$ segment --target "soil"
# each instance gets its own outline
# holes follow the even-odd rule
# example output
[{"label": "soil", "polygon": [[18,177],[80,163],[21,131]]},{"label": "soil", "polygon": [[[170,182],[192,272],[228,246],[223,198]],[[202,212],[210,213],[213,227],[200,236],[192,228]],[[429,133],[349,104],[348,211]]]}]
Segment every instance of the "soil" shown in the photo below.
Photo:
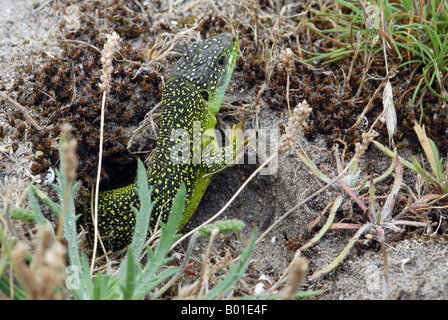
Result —
[{"label": "soil", "polygon": [[[314,132],[307,134],[300,133],[300,142],[273,162],[274,174],[256,176],[229,207],[220,218],[241,219],[247,227],[239,234],[221,238],[216,243],[216,253],[228,250],[239,252],[247,243],[255,226],[262,232],[291,208],[322,185],[298,159],[293,150],[304,149],[318,167],[323,166],[329,173],[336,174],[334,152],[330,149],[336,142],[331,135]],[[13,98],[18,99],[25,94],[18,92],[19,84],[36,81],[32,76],[50,60],[63,53],[60,37],[67,33],[67,7],[71,1],[58,1],[0,0],[0,90],[10,92]],[[436,223],[429,228],[408,229],[402,234],[394,233],[389,236],[386,247],[389,269],[389,299],[448,299],[448,244],[446,234],[438,232]],[[260,276],[264,275],[272,281],[278,280],[294,256],[294,250],[313,237],[323,224],[325,217],[312,229],[307,228],[338,195],[338,189],[328,189],[295,211],[273,229],[254,249],[248,271],[244,278],[249,293],[254,290]],[[304,282],[304,289],[324,290],[325,293],[315,298],[325,300],[380,299],[384,297],[384,261],[378,241],[361,238],[341,265],[333,271],[317,280]],[[9,103],[2,103],[0,107],[0,133],[5,132],[0,138],[0,192],[3,196],[12,190],[11,198],[15,202],[21,198],[24,182],[31,182],[48,191],[32,165],[43,156],[35,149],[34,136],[27,130],[21,133],[20,124],[27,122]],[[233,195],[259,164],[249,164],[233,166],[215,175],[198,209],[184,230],[190,230],[214,215]],[[211,24],[213,13],[217,11],[224,17],[232,17],[237,7],[231,0],[219,5],[201,3],[191,9],[205,13],[199,17],[184,12],[180,4],[175,5],[171,14],[165,5],[149,1],[135,2],[137,9],[143,6],[153,7],[152,22],[162,28],[170,23],[173,30],[182,22],[205,20]],[[350,230],[330,230],[316,245],[302,253],[309,261],[308,275],[330,263],[341,251],[356,231]],[[225,100],[225,106],[253,106],[263,79],[256,79],[252,89],[248,89],[247,67],[238,67]],[[277,130],[286,125],[289,117],[286,105],[281,109],[271,107],[262,96],[259,110],[249,110],[246,127]],[[377,174],[389,167],[390,159],[371,146],[359,165],[361,169]],[[356,218],[365,221],[359,208],[347,200],[336,215],[336,221],[345,221],[354,209]],[[149,74],[155,70],[163,77],[168,77],[170,67],[177,58],[173,55],[162,60],[160,66],[141,70]],[[403,184],[414,190],[417,179],[414,173],[405,169]],[[123,132],[128,140],[133,130],[140,124],[136,123],[120,123],[113,126],[124,127]],[[138,36],[129,44],[138,52],[148,49]],[[230,108],[222,116],[224,124],[230,125],[238,119],[238,115],[232,117]],[[33,117],[43,120],[43,116],[25,99],[24,104]],[[386,194],[394,181],[390,177],[379,190]],[[404,148],[399,152],[404,157],[416,154],[415,149]],[[146,113],[153,108],[158,99],[151,98],[144,108]],[[203,37],[204,24],[191,34],[198,39]],[[207,242],[200,242],[196,251],[198,261]],[[186,46],[187,40],[181,39],[175,48],[179,53]],[[148,145],[140,140],[135,148],[144,150]],[[51,148],[57,146],[56,137],[51,135]],[[440,211],[441,221],[446,219],[446,208]],[[52,158],[48,156],[48,166],[53,167]],[[400,195],[405,195],[409,190],[403,187]],[[253,65],[251,70],[256,74],[258,66]],[[262,1],[262,10],[269,1]],[[85,15],[97,14],[92,10]],[[148,128],[146,136],[152,135]],[[154,39],[152,34],[146,38]]]}]

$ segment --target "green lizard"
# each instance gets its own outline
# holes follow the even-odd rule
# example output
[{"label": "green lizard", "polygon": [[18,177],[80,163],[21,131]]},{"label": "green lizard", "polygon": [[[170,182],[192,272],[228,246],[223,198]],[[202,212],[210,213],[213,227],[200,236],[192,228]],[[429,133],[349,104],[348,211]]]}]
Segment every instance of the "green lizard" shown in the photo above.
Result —
[{"label": "green lizard", "polygon": [[[214,37],[191,44],[184,55],[175,65],[164,88],[162,100],[160,130],[155,154],[147,169],[149,185],[153,187],[152,200],[158,200],[151,214],[150,229],[154,228],[158,220],[165,221],[170,211],[173,199],[182,183],[186,184],[187,190],[186,203],[180,229],[186,224],[197,207],[210,181],[210,174],[224,167],[225,162],[211,163],[197,157],[199,151],[200,156],[207,146],[218,147],[212,130],[208,143],[201,140],[201,135],[216,126],[216,114],[219,110],[234,69],[238,50],[238,40],[233,34],[221,34]],[[131,243],[135,222],[135,217],[131,207],[139,208],[140,204],[135,188],[136,182],[124,187],[100,192],[98,211],[98,230],[104,242],[117,250]],[[236,136],[234,134],[239,127],[234,125],[230,138],[231,144],[217,151],[216,155],[222,154],[220,160],[230,157],[235,160],[236,152],[234,148]],[[179,151],[190,149],[186,158],[179,158]],[[200,124],[199,134],[194,134],[194,126]],[[187,135],[186,143],[182,132]],[[181,134],[173,136],[173,132]]]}]

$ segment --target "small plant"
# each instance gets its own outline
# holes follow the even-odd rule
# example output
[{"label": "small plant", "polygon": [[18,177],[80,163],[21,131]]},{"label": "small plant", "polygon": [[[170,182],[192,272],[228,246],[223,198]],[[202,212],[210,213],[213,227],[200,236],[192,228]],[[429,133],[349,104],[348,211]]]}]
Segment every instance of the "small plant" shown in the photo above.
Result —
[{"label": "small plant", "polygon": [[[382,244],[383,252],[383,256],[386,262],[387,258],[385,251],[385,234],[387,229],[396,232],[402,231],[397,225],[407,225],[419,227],[428,225],[425,223],[398,219],[403,213],[410,210],[406,207],[401,213],[394,218],[392,216],[395,200],[400,189],[402,178],[402,165],[398,158],[394,159],[390,167],[380,176],[374,179],[368,179],[365,174],[361,179],[358,167],[359,159],[365,152],[369,143],[372,142],[376,134],[363,133],[363,144],[358,144],[356,150],[354,157],[347,167],[343,170],[341,158],[336,151],[336,159],[340,178],[336,178],[341,194],[333,202],[327,221],[318,233],[310,240],[297,250],[301,252],[316,244],[324,235],[330,229],[357,229],[356,234],[351,238],[346,246],[334,260],[328,266],[314,272],[310,277],[312,281],[328,273],[339,265],[348,255],[353,246],[360,238],[363,234],[373,229],[377,234],[377,240]],[[347,223],[333,223],[337,211],[342,204],[347,194],[354,202],[358,204],[367,215],[368,221],[362,225]],[[395,168],[395,180],[391,191],[385,203],[382,207],[376,202],[375,193],[375,184],[383,180],[391,174]],[[331,185],[332,179],[317,168],[309,159],[299,152],[296,152],[301,161],[321,180]],[[369,201],[367,206],[356,193],[367,187],[369,188]]]},{"label": "small plant", "polygon": [[8,275],[11,271],[9,270],[14,270],[14,266],[12,262],[13,258],[12,255],[12,251],[10,241],[6,238],[4,229],[0,227],[0,243],[3,251],[0,257],[0,298],[3,299],[7,297],[10,299],[18,300],[22,300],[26,298],[26,293],[21,285],[12,281]]},{"label": "small plant", "polygon": [[[299,249],[302,251],[312,246],[320,240],[325,233],[329,230],[333,223],[337,211],[341,206],[344,200],[345,194],[343,186],[348,186],[353,190],[357,192],[367,187],[372,183],[377,183],[387,178],[392,172],[394,167],[394,163],[380,176],[370,181],[368,180],[366,174],[361,178],[361,170],[357,167],[361,157],[365,152],[370,142],[376,137],[376,133],[363,133],[363,142],[357,144],[356,153],[345,169],[343,167],[343,160],[340,155],[337,148],[335,150],[335,157],[337,165],[338,177],[341,177],[336,180],[339,184],[338,190],[341,194],[335,199],[331,208],[327,221],[318,233],[304,245]],[[333,182],[331,177],[317,168],[317,166],[308,158],[303,154],[297,151],[296,154],[299,158],[310,170],[316,177],[328,185]]]},{"label": "small plant", "polygon": [[425,197],[426,201],[440,199],[444,204],[448,201],[446,197],[448,193],[448,171],[446,167],[446,163],[444,164],[445,170],[443,168],[443,159],[440,158],[438,150],[434,142],[426,136],[425,125],[421,126],[415,121],[414,129],[431,168],[431,172],[427,171],[413,156],[409,162],[394,152],[377,141],[374,141],[374,145],[381,151],[393,158],[398,157],[403,165],[422,176],[428,182],[431,187],[431,189],[434,193]]},{"label": "small plant", "polygon": [[375,185],[372,179],[369,188],[369,198],[368,205],[365,205],[361,198],[355,194],[351,188],[342,180],[338,181],[340,185],[353,201],[358,204],[368,217],[368,222],[362,225],[346,223],[338,224],[333,224],[332,229],[356,229],[358,230],[335,260],[326,267],[314,272],[309,279],[314,280],[329,272],[339,265],[347,256],[353,246],[360,237],[367,232],[373,229],[377,235],[377,239],[381,244],[385,261],[386,271],[386,281],[387,279],[387,257],[385,250],[386,230],[397,232],[402,232],[398,225],[407,225],[419,227],[425,227],[428,223],[404,220],[396,220],[392,217],[395,201],[401,186],[403,169],[401,162],[396,157],[395,162],[395,178],[393,186],[382,208],[376,201],[375,196]]}]

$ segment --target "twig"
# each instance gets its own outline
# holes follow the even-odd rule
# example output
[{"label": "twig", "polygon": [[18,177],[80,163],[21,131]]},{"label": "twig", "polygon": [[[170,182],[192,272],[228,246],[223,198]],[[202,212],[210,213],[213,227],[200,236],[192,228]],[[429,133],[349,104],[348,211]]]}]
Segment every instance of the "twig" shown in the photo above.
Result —
[{"label": "twig", "polygon": [[384,86],[385,86],[389,79],[393,78],[398,72],[395,68],[391,68],[391,69],[385,77],[374,93],[372,97],[362,112],[358,117],[356,122],[355,123],[350,129],[354,129],[353,128],[358,125],[361,120],[370,109],[370,108],[373,103],[373,102],[379,94]]},{"label": "twig", "polygon": [[8,93],[4,91],[0,91],[0,99],[3,99],[16,109],[23,114],[26,120],[36,129],[40,131],[44,129],[44,127],[40,126],[31,116],[28,111],[26,107],[23,106],[11,98],[6,94]]},{"label": "twig", "polygon": [[151,127],[155,136],[157,136],[157,132],[155,129],[154,119],[160,118],[161,113],[154,113],[162,104],[162,102],[160,102],[155,105],[153,109],[148,112],[145,117],[140,123],[138,128],[133,131],[131,137],[128,142],[127,147],[128,151],[131,148],[137,135],[145,129],[148,124],[151,124]]},{"label": "twig", "polygon": [[211,234],[209,240],[208,246],[207,246],[203,261],[202,266],[199,277],[198,283],[195,290],[196,292],[196,298],[197,300],[202,293],[203,295],[202,285],[207,283],[206,278],[206,274],[207,270],[209,267],[209,258],[212,246],[214,241],[216,237],[219,233],[219,229],[215,227],[215,228],[212,229]]}]

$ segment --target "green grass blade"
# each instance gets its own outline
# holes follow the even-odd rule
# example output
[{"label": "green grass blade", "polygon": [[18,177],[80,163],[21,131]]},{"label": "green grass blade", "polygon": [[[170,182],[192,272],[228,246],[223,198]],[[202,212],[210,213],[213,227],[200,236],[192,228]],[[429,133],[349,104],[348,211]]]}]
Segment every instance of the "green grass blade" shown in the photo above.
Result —
[{"label": "green grass blade", "polygon": [[110,275],[103,275],[100,271],[95,277],[93,288],[93,300],[104,300],[108,299],[107,293],[109,292],[108,288],[110,287],[110,282],[112,278]]},{"label": "green grass blade", "polygon": [[436,166],[436,170],[437,176],[439,181],[442,181],[444,177],[442,166],[442,164],[443,160],[440,158],[439,153],[437,147],[434,142],[434,141],[428,138],[428,139],[430,146],[431,149],[434,156],[434,161]]},{"label": "green grass blade", "polygon": [[[9,277],[3,274],[0,274],[0,292],[3,292],[4,295],[9,298],[11,293],[11,288],[10,281]],[[15,300],[24,300],[28,297],[27,296],[26,292],[21,289],[15,284],[14,283],[12,284],[13,288],[12,290],[13,294],[12,299]],[[0,293],[0,298],[2,297]]]},{"label": "green grass blade", "polygon": [[135,260],[132,249],[131,249],[127,251],[127,253],[125,263],[126,264],[121,266],[121,267],[124,271],[125,275],[124,284],[121,285],[123,294],[123,300],[130,300],[133,298],[136,285],[136,279]]},{"label": "green grass blade", "polygon": [[417,170],[415,171],[420,174],[429,182],[435,186],[436,186],[437,189],[441,189],[441,185],[440,185],[438,180],[435,178],[422,167],[414,157],[411,157],[411,159],[413,163]]},{"label": "green grass blade", "polygon": [[[138,292],[137,295],[139,296],[143,296],[145,295],[167,280],[179,271],[179,267],[172,267],[164,269],[164,270],[148,280],[146,284],[145,291],[146,292]],[[159,298],[158,294],[155,298]],[[151,299],[153,299],[152,296]]]},{"label": "green grass blade", "polygon": [[[49,199],[47,195],[45,194],[40,190],[34,186],[30,185],[30,192],[33,192],[39,199],[43,201],[56,216],[59,217],[61,209],[61,208],[60,204],[54,202],[50,199]],[[57,175],[59,175],[58,172]],[[55,185],[52,186],[55,187]]]},{"label": "green grass blade", "polygon": [[295,151],[296,154],[299,158],[316,176],[318,178],[327,184],[331,182],[331,179],[328,177],[317,168],[312,161],[309,160],[306,156],[301,153],[297,151]]},{"label": "green grass blade", "polygon": [[328,218],[325,224],[324,225],[314,237],[301,247],[298,250],[303,251],[307,249],[312,246],[319,241],[328,230],[332,224],[337,211],[342,204],[343,198],[344,200],[343,196],[338,196],[335,201],[333,205]]},{"label": "green grass blade", "polygon": [[347,1],[341,0],[336,0],[334,1],[348,8],[354,12],[357,15],[361,17],[363,17],[363,13],[361,9],[358,8],[358,7],[351,3]]},{"label": "green grass blade", "polygon": [[334,56],[339,55],[344,55],[344,56],[348,55],[353,52],[355,51],[353,50],[347,50],[344,48],[337,49],[331,52],[323,54],[318,53],[314,53],[306,50],[302,48],[302,51],[310,55],[316,56],[315,57],[305,60],[305,63],[309,63],[313,61],[324,59],[328,57],[330,57],[334,58]]},{"label": "green grass blade", "polygon": [[185,205],[186,191],[186,187],[185,183],[182,183],[174,199],[170,215],[166,224],[161,223],[162,232],[159,243],[155,252],[155,259],[164,258],[168,254],[171,249],[171,247],[174,243],[180,236],[177,232],[181,222],[183,216],[183,212]]},{"label": "green grass blade", "polygon": [[[372,140],[373,144],[381,151],[390,157],[394,159],[397,155],[397,154],[385,146],[375,140]],[[413,170],[414,172],[418,172],[418,170],[415,166],[415,165],[401,157],[402,156],[398,156],[399,159],[402,164],[409,169]]]},{"label": "green grass blade", "polygon": [[369,224],[364,224],[356,233],[350,240],[346,246],[341,252],[335,259],[332,263],[331,263],[325,267],[316,271],[310,276],[310,280],[315,280],[324,275],[330,272],[338,266],[348,255],[350,251],[354,245],[360,237],[367,229],[371,227],[371,225]]},{"label": "green grass blade", "polygon": [[136,189],[139,195],[140,203],[140,210],[133,209],[134,213],[136,216],[136,224],[131,246],[134,250],[133,254],[135,258],[141,255],[147,236],[150,218],[153,209],[156,203],[155,201],[151,202],[152,189],[149,188],[147,174],[143,163],[139,159],[138,163],[137,176],[137,187]]}]

